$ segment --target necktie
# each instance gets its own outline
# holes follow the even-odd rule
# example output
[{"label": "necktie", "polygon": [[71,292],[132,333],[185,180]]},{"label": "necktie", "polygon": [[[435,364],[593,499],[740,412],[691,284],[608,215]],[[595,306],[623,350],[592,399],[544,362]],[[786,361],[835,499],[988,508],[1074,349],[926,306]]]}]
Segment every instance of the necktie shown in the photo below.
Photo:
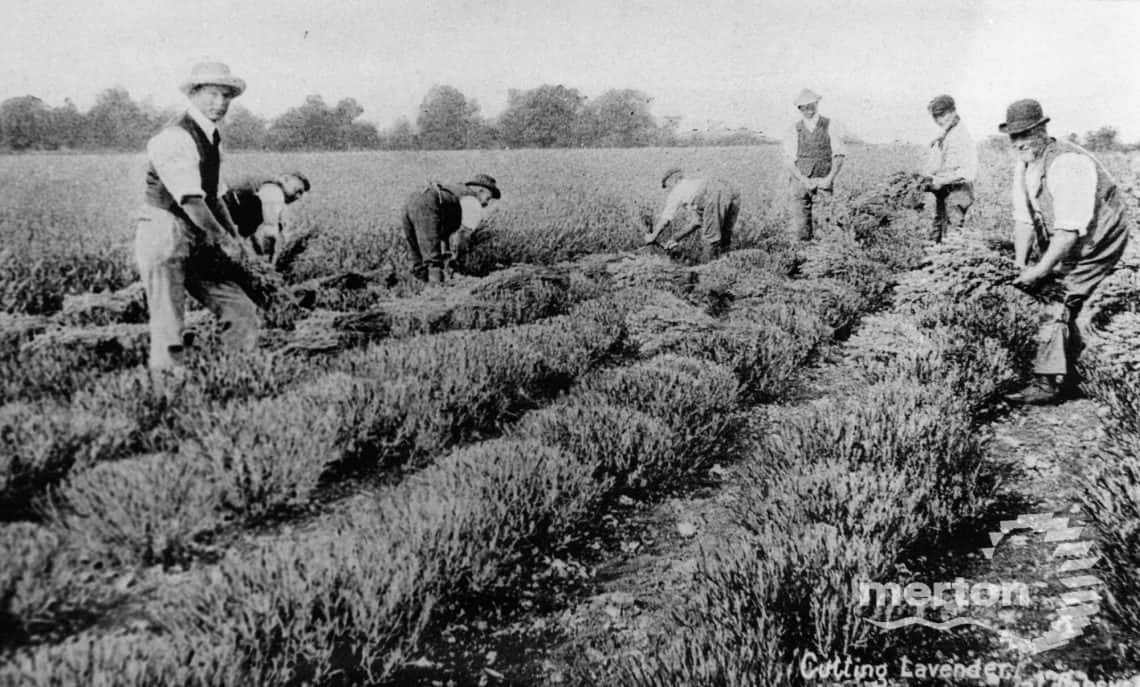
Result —
[{"label": "necktie", "polygon": [[212,141],[214,147],[217,148],[220,146],[221,137],[219,132],[216,129],[213,134]]}]

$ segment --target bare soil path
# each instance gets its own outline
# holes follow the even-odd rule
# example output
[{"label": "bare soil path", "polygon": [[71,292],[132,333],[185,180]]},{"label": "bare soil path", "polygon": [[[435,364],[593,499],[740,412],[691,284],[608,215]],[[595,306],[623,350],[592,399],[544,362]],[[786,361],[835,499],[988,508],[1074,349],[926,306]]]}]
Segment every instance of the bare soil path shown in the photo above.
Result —
[{"label": "bare soil path", "polygon": [[[1017,678],[1000,684],[1022,684],[1026,679],[1037,685],[1081,684],[1086,677],[1094,680],[1127,678],[1139,672],[1126,650],[1137,638],[1124,635],[1101,610],[1106,589],[1097,576],[1097,533],[1089,524],[1081,505],[1079,481],[1103,436],[1103,407],[1093,399],[1083,398],[1056,405],[1015,408],[982,429],[990,436],[985,451],[988,466],[1000,480],[991,509],[979,521],[965,524],[943,556],[930,562],[929,571],[942,571],[947,581],[962,580],[973,589],[982,581],[1015,590],[997,603],[976,603],[949,613],[987,623],[988,627],[964,625],[946,631],[915,627],[899,633],[895,662],[910,652],[912,661],[969,665],[975,659],[996,664],[999,673],[1011,671]],[[918,677],[899,684],[924,684]]]}]

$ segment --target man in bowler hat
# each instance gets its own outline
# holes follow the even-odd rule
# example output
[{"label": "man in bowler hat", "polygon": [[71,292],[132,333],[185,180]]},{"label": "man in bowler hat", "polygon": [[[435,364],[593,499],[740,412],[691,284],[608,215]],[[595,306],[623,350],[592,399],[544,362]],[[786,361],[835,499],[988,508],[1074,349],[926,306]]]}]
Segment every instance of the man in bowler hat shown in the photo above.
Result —
[{"label": "man in bowler hat", "polygon": [[1120,260],[1128,241],[1128,225],[1124,202],[1115,180],[1093,155],[1076,144],[1049,136],[1047,129],[1048,118],[1037,100],[1025,99],[1012,103],[999,130],[1009,136],[1015,158],[1011,198],[1014,224],[1015,261],[1022,270],[1013,283],[1029,290],[1047,278],[1056,277],[1063,288],[1061,300],[1044,307],[1031,384],[1006,397],[1010,402],[1040,404],[1056,402],[1076,383],[1074,365],[1081,348],[1077,317],[1089,296]]}]

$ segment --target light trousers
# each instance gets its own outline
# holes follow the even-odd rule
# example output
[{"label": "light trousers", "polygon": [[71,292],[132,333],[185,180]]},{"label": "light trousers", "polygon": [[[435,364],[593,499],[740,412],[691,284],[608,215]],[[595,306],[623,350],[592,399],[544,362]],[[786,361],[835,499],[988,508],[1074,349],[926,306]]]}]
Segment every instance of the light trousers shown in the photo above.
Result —
[{"label": "light trousers", "polygon": [[251,351],[256,347],[260,325],[260,312],[238,283],[219,279],[188,269],[188,263],[195,238],[187,222],[173,213],[148,205],[141,210],[137,228],[135,244],[135,258],[146,293],[149,321],[150,344],[149,365],[150,369],[163,369],[181,365],[184,345],[183,337],[186,294],[199,301],[213,313],[220,327],[220,340],[225,347]]}]

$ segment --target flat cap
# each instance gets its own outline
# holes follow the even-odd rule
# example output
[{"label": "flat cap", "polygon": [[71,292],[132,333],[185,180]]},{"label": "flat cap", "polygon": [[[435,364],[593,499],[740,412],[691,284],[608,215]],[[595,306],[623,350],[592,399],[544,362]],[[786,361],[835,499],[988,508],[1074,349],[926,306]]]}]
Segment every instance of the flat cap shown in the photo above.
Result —
[{"label": "flat cap", "polygon": [[956,110],[956,105],[954,100],[950,95],[942,94],[933,98],[928,105],[928,109],[933,116],[939,116],[948,112]]}]

